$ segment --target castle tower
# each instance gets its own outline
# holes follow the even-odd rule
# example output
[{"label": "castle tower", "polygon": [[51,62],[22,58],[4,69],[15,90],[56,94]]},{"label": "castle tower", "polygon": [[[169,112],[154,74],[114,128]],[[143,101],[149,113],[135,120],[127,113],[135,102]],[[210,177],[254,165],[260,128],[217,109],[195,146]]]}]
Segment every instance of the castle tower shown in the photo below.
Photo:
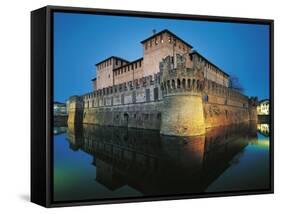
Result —
[{"label": "castle tower", "polygon": [[205,121],[203,111],[202,94],[204,79],[203,72],[195,68],[186,68],[184,65],[186,60],[177,55],[177,69],[171,69],[171,63],[172,59],[169,55],[160,65],[160,69],[162,73],[161,84],[161,88],[163,92],[163,107],[160,133],[165,135],[184,136],[193,136],[205,134]]},{"label": "castle tower", "polygon": [[114,85],[114,79],[113,70],[122,66],[129,63],[127,60],[118,57],[112,56],[96,64],[96,80],[93,80],[93,89],[96,90],[108,87]]},{"label": "castle tower", "polygon": [[77,96],[72,96],[71,98],[70,96],[68,103],[68,125],[71,124],[82,124],[83,122],[83,101],[81,97]]},{"label": "castle tower", "polygon": [[[192,46],[184,41],[174,34],[168,30],[162,30],[161,32],[155,33],[150,37],[140,42],[143,44],[143,64],[144,76],[155,76],[153,75],[159,72],[159,64],[162,60],[164,58],[168,56],[173,56],[172,63],[176,60],[175,59],[176,54],[188,54],[192,48]],[[186,63],[190,63],[190,60],[189,62]]]}]

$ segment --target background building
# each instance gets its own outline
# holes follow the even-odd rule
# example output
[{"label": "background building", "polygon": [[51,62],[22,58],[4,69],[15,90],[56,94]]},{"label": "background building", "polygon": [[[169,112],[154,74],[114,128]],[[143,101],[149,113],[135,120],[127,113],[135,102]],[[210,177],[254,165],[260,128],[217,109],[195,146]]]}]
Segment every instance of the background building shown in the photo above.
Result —
[{"label": "background building", "polygon": [[269,104],[269,100],[267,99],[263,99],[265,100],[261,100],[258,105],[257,108],[257,114],[260,115],[269,115],[270,113]]},{"label": "background building", "polygon": [[65,103],[57,102],[55,100],[53,107],[54,116],[60,116],[67,115],[67,108]]}]

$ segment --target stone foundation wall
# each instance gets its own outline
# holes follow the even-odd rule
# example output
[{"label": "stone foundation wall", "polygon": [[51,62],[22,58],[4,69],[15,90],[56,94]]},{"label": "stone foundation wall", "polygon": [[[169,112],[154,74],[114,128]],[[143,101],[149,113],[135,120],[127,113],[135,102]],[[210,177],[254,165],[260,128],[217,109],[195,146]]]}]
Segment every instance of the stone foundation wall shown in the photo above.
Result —
[{"label": "stone foundation wall", "polygon": [[161,128],[160,133],[165,135],[182,136],[193,136],[205,134],[205,125],[203,112],[202,105],[202,100],[201,96],[195,95],[182,95],[180,96],[168,96],[164,98],[163,104],[164,108],[163,109],[162,115],[163,120],[161,124]]},{"label": "stone foundation wall", "polygon": [[83,111],[83,124],[93,124],[109,126],[113,126],[126,127],[146,129],[156,130],[160,130],[161,118],[161,114],[163,107],[163,103],[159,101],[160,102],[155,102],[132,104],[122,105],[105,107],[97,108],[85,108]]},{"label": "stone foundation wall", "polygon": [[210,128],[214,127],[230,125],[233,124],[244,123],[249,121],[249,115],[248,108],[239,107],[235,106],[208,103],[203,105],[205,122],[205,128]]}]

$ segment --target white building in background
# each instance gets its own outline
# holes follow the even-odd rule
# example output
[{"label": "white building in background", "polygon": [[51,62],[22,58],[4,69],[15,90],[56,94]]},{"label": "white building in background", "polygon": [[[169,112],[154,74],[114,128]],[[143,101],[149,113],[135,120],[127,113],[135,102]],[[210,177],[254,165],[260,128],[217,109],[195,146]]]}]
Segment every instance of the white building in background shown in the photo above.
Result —
[{"label": "white building in background", "polygon": [[257,114],[260,115],[269,115],[270,113],[270,109],[268,108],[270,108],[269,104],[269,100],[267,99],[263,100],[261,100],[258,105],[257,108]]},{"label": "white building in background", "polygon": [[56,102],[56,100],[53,105],[53,110],[54,116],[62,116],[67,115],[67,107],[65,103]]}]

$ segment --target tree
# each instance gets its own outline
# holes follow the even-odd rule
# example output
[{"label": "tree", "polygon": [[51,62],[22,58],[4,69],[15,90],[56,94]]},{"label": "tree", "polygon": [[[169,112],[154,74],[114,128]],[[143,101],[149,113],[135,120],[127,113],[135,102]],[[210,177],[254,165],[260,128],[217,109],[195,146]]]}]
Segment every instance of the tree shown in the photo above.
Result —
[{"label": "tree", "polygon": [[229,82],[229,88],[230,88],[241,93],[245,92],[244,91],[244,89],[240,82],[238,77],[233,75],[231,77],[230,75]]}]

